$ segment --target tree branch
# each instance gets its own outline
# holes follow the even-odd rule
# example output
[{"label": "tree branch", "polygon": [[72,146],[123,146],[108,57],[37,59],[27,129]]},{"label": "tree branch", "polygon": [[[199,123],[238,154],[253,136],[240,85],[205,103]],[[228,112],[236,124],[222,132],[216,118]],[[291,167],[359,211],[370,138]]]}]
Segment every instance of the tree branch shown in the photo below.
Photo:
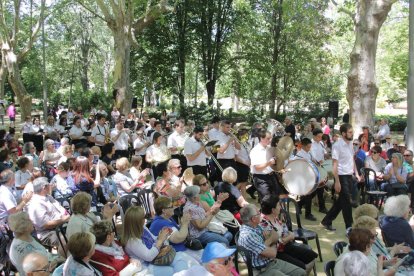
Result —
[{"label": "tree branch", "polygon": [[0,39],[4,40],[5,41],[10,45],[10,43],[9,30],[5,21],[5,16],[4,18],[5,10],[3,0],[0,0]]},{"label": "tree branch", "polygon": [[82,0],[77,0],[76,2],[79,4],[85,9],[98,18],[106,22],[108,22],[105,18],[98,14],[90,8],[84,4]]},{"label": "tree branch", "polygon": [[11,47],[13,47],[14,48],[17,43],[17,35],[19,31],[20,23],[20,15],[19,17],[20,12],[21,0],[14,0],[14,10],[13,29],[13,33],[11,39]]},{"label": "tree branch", "polygon": [[174,8],[168,5],[166,0],[161,0],[157,5],[151,6],[148,10],[145,15],[138,19],[133,25],[134,31],[135,29],[135,34],[140,33],[147,27],[151,24],[163,14],[165,13],[174,11]]},{"label": "tree branch", "polygon": [[[332,3],[337,7],[338,7],[338,12],[342,12],[350,16],[353,22],[355,22],[355,13],[354,13],[347,9],[341,6],[340,8],[339,4],[334,0],[331,0]],[[396,0],[392,0],[394,1]]]}]

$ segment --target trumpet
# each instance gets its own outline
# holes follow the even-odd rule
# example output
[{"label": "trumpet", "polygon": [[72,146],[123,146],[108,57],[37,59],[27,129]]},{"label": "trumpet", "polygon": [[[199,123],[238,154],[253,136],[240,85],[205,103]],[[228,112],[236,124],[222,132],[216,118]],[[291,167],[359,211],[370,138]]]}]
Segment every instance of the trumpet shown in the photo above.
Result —
[{"label": "trumpet", "polygon": [[[206,148],[205,148],[210,154],[210,156],[213,161],[219,170],[222,172],[223,170],[222,166],[220,165],[218,161],[214,156],[211,150],[210,150]],[[200,143],[202,143],[203,147],[208,141],[208,137],[205,135],[203,135],[201,139]],[[214,148],[216,146],[213,146],[213,150]],[[218,147],[220,147],[219,145]]]}]

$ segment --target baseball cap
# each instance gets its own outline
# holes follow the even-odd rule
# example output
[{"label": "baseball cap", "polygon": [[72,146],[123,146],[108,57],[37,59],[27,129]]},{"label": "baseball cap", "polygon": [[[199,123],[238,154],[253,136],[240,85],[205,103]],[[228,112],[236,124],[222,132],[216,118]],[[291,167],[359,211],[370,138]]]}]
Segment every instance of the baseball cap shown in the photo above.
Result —
[{"label": "baseball cap", "polygon": [[236,248],[231,249],[226,247],[222,244],[218,242],[212,242],[207,244],[207,245],[204,249],[201,259],[202,263],[207,263],[214,259],[221,258],[225,258],[230,256],[234,254],[236,250]]}]

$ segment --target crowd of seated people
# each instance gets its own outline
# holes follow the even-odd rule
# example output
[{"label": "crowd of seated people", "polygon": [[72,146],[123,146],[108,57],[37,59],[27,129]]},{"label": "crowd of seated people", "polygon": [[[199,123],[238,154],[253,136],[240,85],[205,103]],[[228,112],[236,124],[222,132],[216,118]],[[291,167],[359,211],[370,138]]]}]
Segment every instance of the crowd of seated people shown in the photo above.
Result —
[{"label": "crowd of seated people", "polygon": [[[7,237],[11,247],[8,255],[4,246],[0,246],[2,261],[8,256],[18,272],[23,275],[40,270],[61,275],[196,275],[197,271],[220,275],[238,275],[232,266],[236,234],[238,232],[238,244],[253,252],[252,267],[261,275],[309,275],[318,256],[310,247],[296,243],[282,220],[277,196],[262,197],[260,211],[256,206],[248,203],[242,191],[237,187],[239,171],[232,167],[225,167],[216,183],[210,181],[205,161],[192,165],[202,152],[202,159],[209,155],[195,137],[191,145],[199,150],[185,149],[185,140],[194,135],[200,136],[199,128],[185,130],[184,121],[177,120],[172,124],[175,134],[165,138],[170,129],[156,120],[138,119],[129,113],[128,120],[121,114],[110,123],[100,114],[88,122],[79,111],[66,125],[56,126],[56,122],[63,122],[49,117],[44,127],[38,119],[27,118],[24,128],[25,140],[22,151],[13,143],[9,143],[0,150],[0,226],[2,237]],[[368,147],[365,138],[361,137],[361,147],[370,152],[364,164],[379,173],[378,178],[389,183],[405,183],[410,174],[410,151],[394,152],[388,165],[375,154],[384,151],[378,146]],[[381,264],[382,271],[388,267],[397,251],[408,251],[401,243],[405,242],[411,246],[408,218],[406,196],[399,203],[404,213],[397,214],[390,196],[385,205],[385,216],[379,225],[390,242],[397,242],[399,246],[389,250],[389,261]],[[368,229],[373,236],[378,214],[373,218],[362,215],[359,221],[355,219],[355,229]],[[182,177],[187,164],[197,172],[190,184]],[[149,190],[150,212],[138,196],[143,189]],[[225,225],[218,214],[228,214],[236,223],[235,229]],[[117,203],[126,197],[135,197],[138,201],[122,207]],[[374,250],[388,249],[379,242],[369,246]],[[404,234],[393,236],[394,227],[398,227]],[[342,263],[353,262],[354,255],[345,257]],[[366,248],[357,247],[365,255],[368,249],[368,244]]]}]

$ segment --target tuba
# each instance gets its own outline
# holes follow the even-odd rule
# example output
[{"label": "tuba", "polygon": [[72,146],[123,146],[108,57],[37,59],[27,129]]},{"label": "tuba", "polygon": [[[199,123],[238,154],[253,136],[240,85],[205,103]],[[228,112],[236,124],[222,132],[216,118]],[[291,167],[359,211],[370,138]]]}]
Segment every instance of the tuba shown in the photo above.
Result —
[{"label": "tuba", "polygon": [[274,119],[268,119],[266,120],[267,126],[267,131],[268,131],[273,135],[271,136],[283,137],[285,134],[285,132],[283,124],[278,121]]},{"label": "tuba", "polygon": [[294,148],[294,143],[291,137],[287,136],[283,136],[279,141],[274,151],[274,156],[276,157],[276,161],[275,165],[272,166],[272,169],[277,172],[281,171],[285,166],[284,167],[285,162],[290,156]]}]

